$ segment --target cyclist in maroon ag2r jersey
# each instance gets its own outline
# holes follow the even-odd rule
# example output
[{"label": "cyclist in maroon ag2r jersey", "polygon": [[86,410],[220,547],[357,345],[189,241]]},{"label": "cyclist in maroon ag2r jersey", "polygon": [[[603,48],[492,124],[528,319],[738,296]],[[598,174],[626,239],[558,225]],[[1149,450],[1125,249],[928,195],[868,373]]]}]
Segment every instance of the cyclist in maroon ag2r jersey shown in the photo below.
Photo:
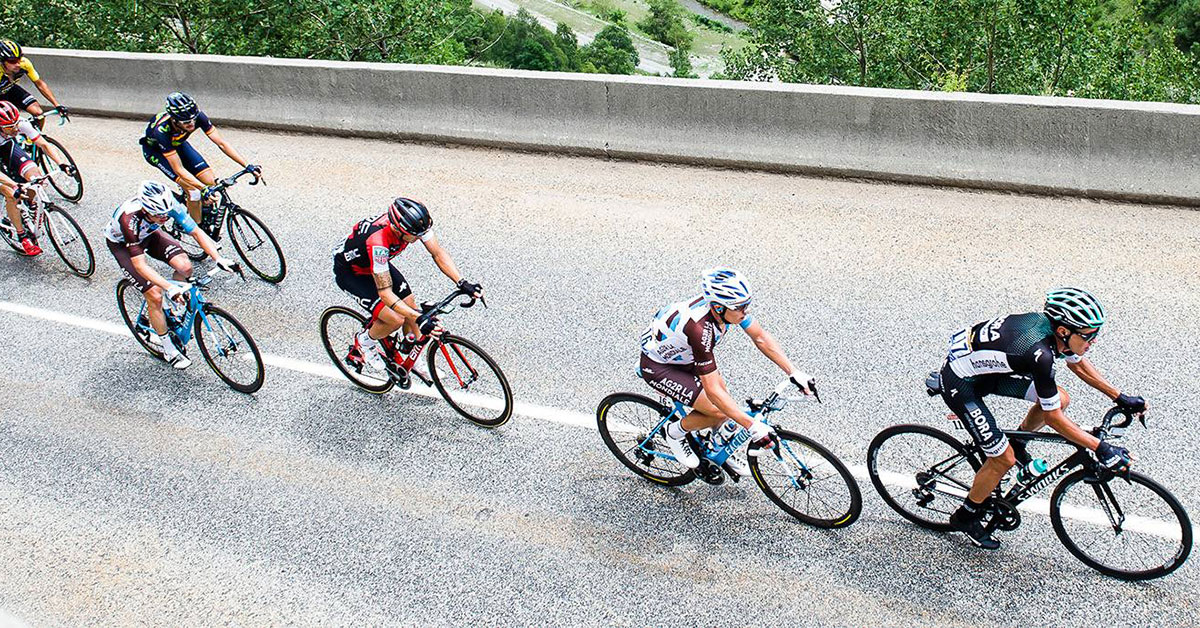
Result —
[{"label": "cyclist in maroon ag2r jersey", "polygon": [[422,317],[408,283],[391,261],[410,244],[420,240],[442,273],[457,284],[464,293],[477,298],[482,296],[482,287],[463,278],[449,254],[438,242],[432,231],[432,219],[426,207],[419,202],[405,198],[396,198],[386,213],[359,221],[343,245],[334,251],[334,275],[338,287],[353,296],[360,306],[371,313],[371,324],[357,335],[349,357],[350,361],[364,360],[372,368],[383,372],[385,353],[378,341],[389,336],[403,326],[408,342],[420,342],[425,335],[438,332],[436,324],[430,317]]}]

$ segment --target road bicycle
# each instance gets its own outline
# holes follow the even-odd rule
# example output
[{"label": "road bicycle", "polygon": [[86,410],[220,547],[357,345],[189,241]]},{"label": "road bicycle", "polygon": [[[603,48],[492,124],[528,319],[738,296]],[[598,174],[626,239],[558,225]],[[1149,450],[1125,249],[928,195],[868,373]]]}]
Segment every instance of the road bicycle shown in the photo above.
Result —
[{"label": "road bicycle", "polygon": [[[170,337],[186,356],[187,346],[194,337],[206,362],[222,381],[238,392],[250,394],[259,390],[264,383],[265,375],[263,359],[255,342],[243,325],[225,310],[211,303],[204,296],[200,286],[204,281],[194,283],[172,282],[187,288],[185,303],[179,305],[164,296],[164,310]],[[128,278],[119,280],[116,289],[116,299],[124,322],[140,345],[153,356],[164,359],[161,345],[156,331],[151,327],[147,312],[148,305],[142,292]],[[215,268],[205,275],[210,278],[221,271]],[[235,265],[234,270],[245,281],[240,266]]]},{"label": "road bicycle", "polygon": [[[25,229],[38,242],[43,234],[48,236],[54,250],[71,271],[81,277],[89,277],[95,272],[95,262],[93,250],[84,232],[76,220],[63,208],[50,201],[42,183],[51,178],[48,173],[21,185],[23,189],[34,190],[33,199],[23,194],[18,206]],[[0,221],[0,235],[18,255],[27,256],[20,243],[16,228],[6,215]]]},{"label": "road bicycle", "polygon": [[[74,203],[79,202],[83,196],[84,186],[81,172],[76,162],[61,141],[43,132],[42,137],[57,150],[62,157],[71,167],[70,173],[61,170],[55,161],[33,142],[21,135],[21,146],[39,166],[43,172],[51,175],[48,181],[53,188],[65,199]],[[52,115],[59,115],[59,127],[67,122],[67,118],[56,109],[30,118],[34,122],[41,121]]]},{"label": "road bicycle", "polygon": [[[1050,497],[1049,514],[1055,534],[1071,554],[1090,567],[1106,575],[1126,580],[1144,580],[1165,576],[1180,567],[1190,555],[1193,532],[1188,515],[1178,500],[1158,483],[1137,471],[1115,474],[1098,463],[1090,452],[1073,444],[1057,433],[1003,430],[1013,444],[1046,443],[1075,448],[1073,453],[1041,473],[1020,473],[1025,460],[1018,463],[986,503],[985,527],[988,532],[1014,530],[1023,523],[1019,506],[1048,487],[1057,484]],[[886,503],[907,519],[930,530],[951,531],[949,517],[963,501],[986,455],[970,437],[959,440],[931,426],[909,424],[890,427],[877,434],[868,449],[868,468],[871,481]],[[1145,427],[1145,416],[1114,407],[1104,414],[1100,425],[1091,430],[1096,437],[1110,442],[1123,437],[1136,416]],[[930,396],[941,395],[940,375],[934,371],[926,381],[926,391]],[[961,429],[960,419],[952,414],[950,418]]]},{"label": "road bicycle", "polygon": [[[458,414],[479,425],[491,428],[499,427],[511,418],[514,405],[512,392],[508,381],[495,360],[476,344],[460,336],[444,332],[405,342],[400,331],[380,341],[385,353],[385,373],[372,369],[355,347],[354,336],[373,322],[360,312],[341,306],[331,306],[320,316],[319,327],[324,348],[336,367],[353,383],[371,393],[384,394],[397,385],[404,389],[410,388],[414,374],[426,387],[433,387]],[[421,303],[422,317],[429,317],[437,321],[454,310],[459,296],[468,298],[457,307],[470,308],[477,301],[459,288],[437,303]],[[427,374],[414,366],[423,351],[426,355]]]},{"label": "road bicycle", "polygon": [[[741,478],[726,461],[750,439],[750,431],[742,426],[724,442],[717,442],[715,430],[687,435],[700,459],[700,467],[694,470],[679,462],[670,451],[663,434],[667,422],[683,418],[690,409],[675,401],[671,406],[634,393],[614,393],[601,400],[596,412],[597,426],[606,446],[626,467],[647,480],[664,486],[682,486],[698,478],[712,485],[721,485],[727,476],[738,482]],[[788,514],[805,523],[822,528],[843,528],[855,522],[861,513],[862,503],[861,493],[848,468],[829,450],[809,437],[777,427],[777,441],[772,449],[763,449],[751,444],[748,451],[748,464],[756,484],[771,501]],[[788,402],[804,398],[783,396],[794,384],[785,379],[764,400],[747,399],[748,414],[771,424],[771,414],[784,409]]]},{"label": "road bicycle", "polygon": [[[286,261],[281,248],[273,234],[261,219],[232,201],[227,190],[243,176],[252,175],[251,185],[265,184],[265,180],[248,169],[244,168],[232,176],[219,180],[205,190],[200,226],[216,243],[222,239],[222,227],[227,231],[235,249],[248,268],[257,276],[270,283],[280,283],[287,273]],[[198,261],[205,259],[207,255],[197,244],[189,240],[182,246],[191,260]],[[172,220],[163,228],[178,241],[185,242],[182,230]],[[176,194],[181,201],[183,196]]]}]

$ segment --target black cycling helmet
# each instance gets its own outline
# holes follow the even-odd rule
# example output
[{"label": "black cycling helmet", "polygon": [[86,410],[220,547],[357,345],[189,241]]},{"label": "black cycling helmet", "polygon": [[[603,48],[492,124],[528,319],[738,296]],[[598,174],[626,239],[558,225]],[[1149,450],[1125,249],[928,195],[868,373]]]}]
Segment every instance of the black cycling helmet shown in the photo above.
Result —
[{"label": "black cycling helmet", "polygon": [[432,227],[433,221],[426,207],[420,202],[401,197],[394,200],[387,212],[389,221],[392,227],[404,233],[417,237],[424,235]]},{"label": "black cycling helmet", "polygon": [[15,41],[9,40],[0,40],[0,58],[5,59],[20,59],[22,56],[22,49]]},{"label": "black cycling helmet", "polygon": [[196,119],[199,113],[198,107],[195,101],[189,96],[181,92],[174,92],[167,96],[167,102],[166,111],[171,118],[177,121],[186,122],[190,122]]}]

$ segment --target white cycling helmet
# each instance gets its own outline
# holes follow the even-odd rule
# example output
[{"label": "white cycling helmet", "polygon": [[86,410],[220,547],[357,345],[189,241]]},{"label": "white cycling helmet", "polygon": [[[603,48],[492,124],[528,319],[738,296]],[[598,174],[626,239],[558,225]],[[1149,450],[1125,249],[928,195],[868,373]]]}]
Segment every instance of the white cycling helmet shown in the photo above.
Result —
[{"label": "white cycling helmet", "polygon": [[175,206],[177,202],[165,186],[157,182],[148,180],[141,183],[139,193],[139,199],[143,209],[152,216],[163,216],[170,212]]},{"label": "white cycling helmet", "polygon": [[1044,308],[1045,315],[1054,322],[1076,330],[1087,328],[1094,328],[1099,329],[1105,323],[1106,315],[1103,308],[1095,297],[1088,292],[1075,288],[1063,287],[1053,289],[1047,292]]},{"label": "white cycling helmet", "polygon": [[725,267],[716,267],[706,270],[703,274],[703,294],[706,301],[711,305],[718,305],[728,308],[740,308],[751,303],[751,289],[747,280],[736,270]]}]

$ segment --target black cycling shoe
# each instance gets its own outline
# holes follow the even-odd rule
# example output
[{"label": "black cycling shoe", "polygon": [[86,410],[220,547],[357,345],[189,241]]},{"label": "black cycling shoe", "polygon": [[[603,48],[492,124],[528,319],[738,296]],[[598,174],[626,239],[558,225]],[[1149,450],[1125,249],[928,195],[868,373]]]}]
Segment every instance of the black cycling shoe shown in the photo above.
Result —
[{"label": "black cycling shoe", "polygon": [[972,516],[960,508],[951,515],[949,523],[956,531],[963,532],[975,546],[988,550],[998,550],[1001,544],[987,532],[982,524],[981,518]]}]

